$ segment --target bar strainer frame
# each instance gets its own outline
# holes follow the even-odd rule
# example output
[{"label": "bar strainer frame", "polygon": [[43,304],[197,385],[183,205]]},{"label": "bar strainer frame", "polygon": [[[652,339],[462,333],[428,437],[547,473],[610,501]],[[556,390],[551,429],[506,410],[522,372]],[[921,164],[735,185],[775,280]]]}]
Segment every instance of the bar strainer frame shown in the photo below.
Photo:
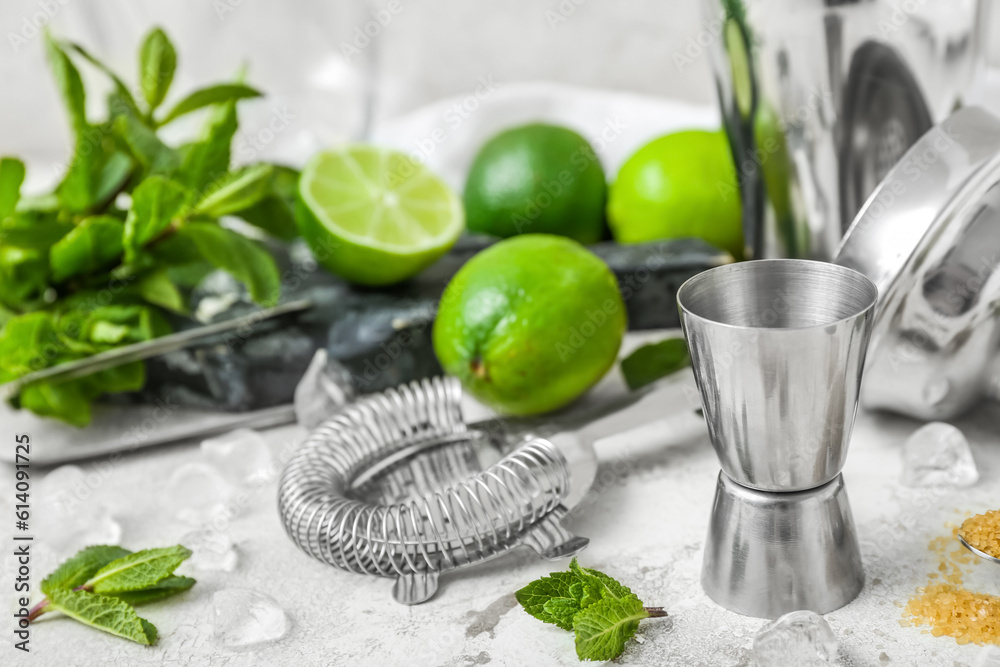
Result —
[{"label": "bar strainer frame", "polygon": [[490,465],[482,463],[482,451],[498,452],[495,433],[465,422],[461,407],[462,389],[457,379],[440,377],[414,382],[362,398],[345,407],[314,430],[286,465],[279,486],[279,510],[288,535],[308,555],[348,572],[396,578],[392,596],[399,602],[413,605],[429,600],[437,590],[439,574],[497,557],[517,547],[528,546],[546,559],[566,558],[585,548],[590,540],[571,534],[563,523],[571,482],[571,467],[560,448],[548,439],[526,435],[516,447]]}]

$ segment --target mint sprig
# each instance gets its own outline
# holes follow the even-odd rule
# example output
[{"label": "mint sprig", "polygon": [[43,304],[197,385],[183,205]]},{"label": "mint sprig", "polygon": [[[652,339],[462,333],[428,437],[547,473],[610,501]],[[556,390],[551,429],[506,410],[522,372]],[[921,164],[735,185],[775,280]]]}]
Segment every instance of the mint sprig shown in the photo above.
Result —
[{"label": "mint sprig", "polygon": [[[85,48],[45,33],[44,46],[71,130],[74,151],[62,179],[50,194],[22,196],[25,166],[16,158],[0,157],[0,385],[32,373],[171,332],[175,315],[187,316],[191,290],[210,270],[224,270],[246,285],[254,301],[270,306],[280,297],[280,271],[268,250],[255,240],[219,225],[221,216],[236,216],[271,236],[286,240],[298,235],[293,212],[298,171],[265,163],[234,168],[231,147],[238,125],[237,104],[262,94],[239,80],[203,87],[170,104],[179,56],[163,29],[153,28],[139,48],[137,75],[132,86]],[[66,380],[55,379],[28,384],[13,401],[16,406],[78,426],[89,424],[91,402],[104,394],[142,389],[146,378],[141,360],[125,369]],[[96,69],[111,85],[104,117],[88,118],[87,89],[78,66]],[[164,126],[198,111],[206,116],[201,132],[186,143],[168,144],[159,134]]]},{"label": "mint sprig", "polygon": [[148,645],[154,644],[158,633],[152,623],[138,616],[133,606],[162,599],[187,590],[195,584],[194,578],[173,575],[174,570],[191,555],[191,551],[181,545],[132,552],[117,546],[99,545],[85,548],[63,563],[42,581],[41,588],[46,597],[30,610],[29,622],[50,611],[58,611],[75,620],[117,636]]},{"label": "mint sprig", "polygon": [[634,635],[642,619],[668,616],[661,607],[646,607],[629,588],[602,572],[581,567],[574,557],[567,572],[556,572],[532,582],[516,592],[515,596],[526,612],[542,621],[575,632],[576,649],[579,660],[611,660],[622,653],[628,640]]}]

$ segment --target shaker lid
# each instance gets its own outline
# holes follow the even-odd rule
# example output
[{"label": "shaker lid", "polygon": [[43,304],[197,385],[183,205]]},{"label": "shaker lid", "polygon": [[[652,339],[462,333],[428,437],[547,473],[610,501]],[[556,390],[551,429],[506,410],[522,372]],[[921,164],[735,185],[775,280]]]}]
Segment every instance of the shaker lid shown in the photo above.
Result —
[{"label": "shaker lid", "polygon": [[843,238],[834,262],[864,272],[879,289],[863,402],[870,407],[888,408],[920,418],[946,418],[963,412],[994,386],[990,361],[997,357],[996,314],[1000,289],[1000,118],[976,106],[960,109],[921,137],[902,157],[868,199]]}]

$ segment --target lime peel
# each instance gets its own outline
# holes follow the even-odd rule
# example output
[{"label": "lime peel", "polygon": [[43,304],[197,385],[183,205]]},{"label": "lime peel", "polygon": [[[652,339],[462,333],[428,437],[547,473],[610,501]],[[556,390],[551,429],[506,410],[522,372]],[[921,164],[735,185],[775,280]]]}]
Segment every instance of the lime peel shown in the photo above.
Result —
[{"label": "lime peel", "polygon": [[362,144],[354,144],[316,154],[303,169],[299,186],[300,203],[297,218],[301,232],[325,267],[353,282],[371,285],[387,285],[408,278],[432,263],[449,249],[464,230],[465,220],[461,199],[439,178],[426,167],[401,152]]}]

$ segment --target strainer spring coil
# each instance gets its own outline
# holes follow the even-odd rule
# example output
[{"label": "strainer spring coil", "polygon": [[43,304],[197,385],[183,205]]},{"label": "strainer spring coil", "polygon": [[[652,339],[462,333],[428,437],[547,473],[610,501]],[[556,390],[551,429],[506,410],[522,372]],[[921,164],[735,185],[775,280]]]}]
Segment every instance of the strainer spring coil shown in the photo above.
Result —
[{"label": "strainer spring coil", "polygon": [[[316,559],[350,572],[397,577],[394,595],[398,601],[411,604],[427,600],[436,590],[438,573],[492,558],[518,545],[528,545],[547,557],[560,557],[582,549],[588,541],[569,534],[560,522],[566,511],[559,505],[569,489],[569,468],[561,452],[548,440],[532,437],[495,463],[480,471],[462,447],[484,435],[468,427],[461,416],[461,386],[455,378],[433,378],[408,384],[357,400],[314,430],[284,468],[279,491],[279,509],[288,534],[299,547]],[[388,489],[408,488],[405,499],[381,504],[348,497],[354,492],[374,486],[369,480],[379,477]]]}]

